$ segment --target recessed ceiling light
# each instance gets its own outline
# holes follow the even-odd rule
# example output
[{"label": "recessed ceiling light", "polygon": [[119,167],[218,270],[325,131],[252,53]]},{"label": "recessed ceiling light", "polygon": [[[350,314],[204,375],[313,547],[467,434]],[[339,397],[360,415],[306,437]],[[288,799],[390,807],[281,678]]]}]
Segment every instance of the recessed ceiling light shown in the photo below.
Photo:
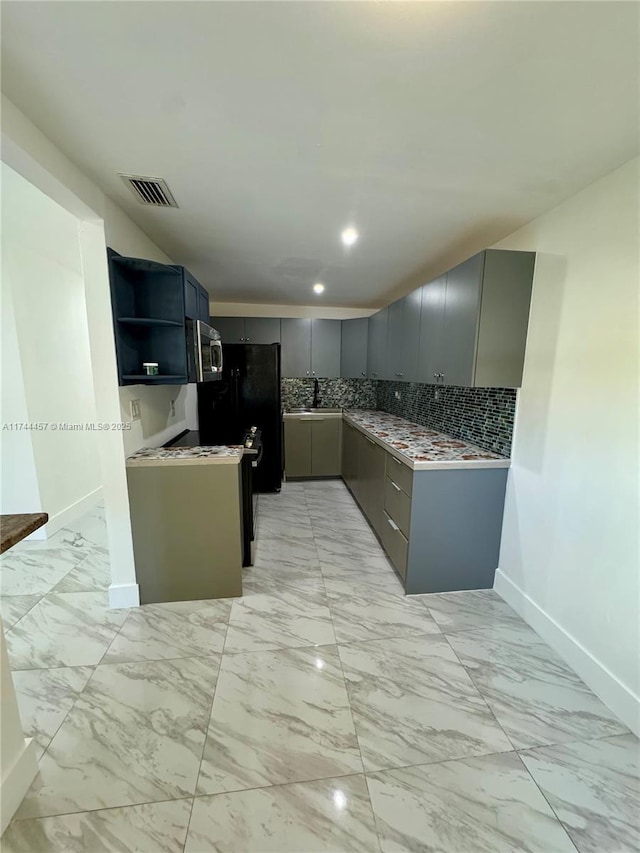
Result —
[{"label": "recessed ceiling light", "polygon": [[358,239],[359,235],[357,231],[354,227],[348,227],[342,231],[341,236],[342,241],[345,246],[350,246],[354,244]]},{"label": "recessed ceiling light", "polygon": [[312,286],[315,293],[320,294],[324,292],[325,288],[323,284],[318,282]]}]

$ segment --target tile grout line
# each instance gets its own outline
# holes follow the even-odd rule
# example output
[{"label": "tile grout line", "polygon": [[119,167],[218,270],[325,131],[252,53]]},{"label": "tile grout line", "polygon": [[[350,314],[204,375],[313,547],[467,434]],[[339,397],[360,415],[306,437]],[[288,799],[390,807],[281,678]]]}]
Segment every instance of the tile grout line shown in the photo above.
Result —
[{"label": "tile grout line", "polygon": [[189,835],[198,785],[199,781],[210,729],[213,712],[213,708],[215,697],[218,687],[225,653],[224,651],[230,624],[232,608],[230,608],[228,614],[225,635],[222,645],[214,689],[212,695],[204,735],[201,753],[196,776],[194,788],[191,800],[191,808],[185,834],[182,850],[184,853]]},{"label": "tile grout line", "polygon": [[518,750],[516,748],[515,752],[522,767],[533,783],[548,806],[551,812],[563,830],[569,841],[576,851],[576,853],[581,853],[577,845],[553,806],[520,755]]},{"label": "tile grout line", "polygon": [[[373,818],[373,827],[375,831],[379,850],[382,851],[382,839],[378,827],[377,817],[374,809],[367,777],[363,755],[357,728],[355,723],[354,712],[350,696],[343,664],[340,654],[340,652],[330,600],[327,594],[324,574],[321,569],[322,583],[333,629],[334,636],[336,640],[336,652],[342,678],[352,724],[362,768],[370,811]],[[311,516],[309,516],[312,531],[317,552],[317,546],[316,533]],[[349,492],[350,497],[353,499]]]}]

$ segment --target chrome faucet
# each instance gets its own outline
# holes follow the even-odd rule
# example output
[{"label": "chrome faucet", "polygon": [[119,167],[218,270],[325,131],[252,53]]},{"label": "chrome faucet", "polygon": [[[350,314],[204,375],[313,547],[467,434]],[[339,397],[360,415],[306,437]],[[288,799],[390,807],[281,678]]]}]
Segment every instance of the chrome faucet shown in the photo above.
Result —
[{"label": "chrome faucet", "polygon": [[314,391],[312,407],[317,409],[322,401],[322,399],[319,395],[320,392],[319,387],[319,383],[317,377],[314,380]]}]

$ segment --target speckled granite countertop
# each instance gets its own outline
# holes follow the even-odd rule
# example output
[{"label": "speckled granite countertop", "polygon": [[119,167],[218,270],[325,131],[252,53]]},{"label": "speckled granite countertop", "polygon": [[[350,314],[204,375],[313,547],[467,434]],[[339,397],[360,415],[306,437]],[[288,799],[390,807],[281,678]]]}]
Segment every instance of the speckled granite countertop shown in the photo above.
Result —
[{"label": "speckled granite countertop", "polygon": [[510,460],[496,453],[484,450],[464,441],[416,424],[394,415],[374,410],[345,410],[343,414],[345,419],[373,439],[396,457],[415,470],[430,469],[504,468],[510,467]]},{"label": "speckled granite countertop", "polygon": [[174,447],[142,448],[127,458],[127,466],[152,465],[160,463],[190,464],[238,464],[242,458],[243,452],[243,446],[205,446],[185,447],[178,446]]}]

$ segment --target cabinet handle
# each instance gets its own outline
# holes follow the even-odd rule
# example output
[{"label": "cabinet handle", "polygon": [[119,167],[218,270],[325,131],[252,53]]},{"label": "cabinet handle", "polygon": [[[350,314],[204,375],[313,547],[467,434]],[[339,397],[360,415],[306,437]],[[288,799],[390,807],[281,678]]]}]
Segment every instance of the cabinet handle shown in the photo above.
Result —
[{"label": "cabinet handle", "polygon": [[362,371],[361,375],[363,376],[361,377],[366,377],[366,372],[364,371]]},{"label": "cabinet handle", "polygon": [[390,480],[391,484],[397,491],[401,491],[401,488],[392,480]]},{"label": "cabinet handle", "polygon": [[310,375],[310,371],[308,369],[306,372],[307,377],[308,376]]},{"label": "cabinet handle", "polygon": [[401,378],[403,377],[403,373],[401,372],[396,375],[399,375],[397,376]]},{"label": "cabinet handle", "polygon": [[247,337],[243,339],[246,341],[244,342],[248,342],[251,340]]},{"label": "cabinet handle", "polygon": [[398,526],[391,518],[387,518],[387,521],[394,531],[399,531],[399,527]]},{"label": "cabinet handle", "polygon": [[315,376],[316,376],[316,372],[314,371],[312,371],[312,375]]},{"label": "cabinet handle", "polygon": [[433,378],[437,380],[439,375],[438,373],[434,373],[433,376]]}]

